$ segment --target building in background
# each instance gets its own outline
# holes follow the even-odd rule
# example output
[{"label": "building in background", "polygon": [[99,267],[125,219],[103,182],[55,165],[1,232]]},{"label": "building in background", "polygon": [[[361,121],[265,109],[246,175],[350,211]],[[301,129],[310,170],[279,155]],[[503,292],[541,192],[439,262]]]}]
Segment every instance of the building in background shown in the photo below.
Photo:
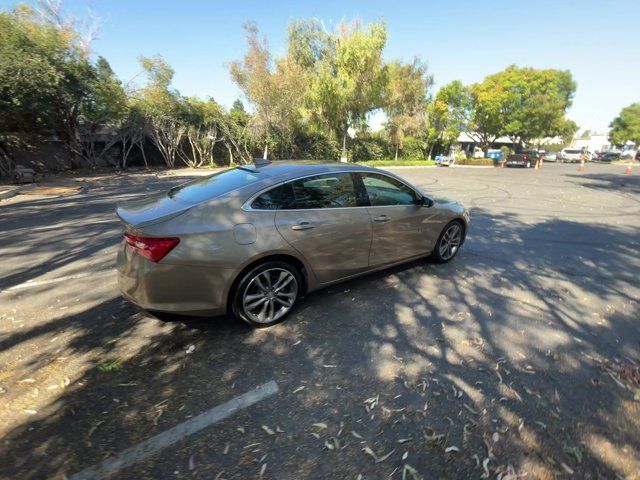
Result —
[{"label": "building in background", "polygon": [[586,149],[589,153],[593,154],[598,152],[602,152],[610,149],[611,147],[607,134],[589,134],[580,138],[575,138],[571,144],[571,148],[576,149]]}]

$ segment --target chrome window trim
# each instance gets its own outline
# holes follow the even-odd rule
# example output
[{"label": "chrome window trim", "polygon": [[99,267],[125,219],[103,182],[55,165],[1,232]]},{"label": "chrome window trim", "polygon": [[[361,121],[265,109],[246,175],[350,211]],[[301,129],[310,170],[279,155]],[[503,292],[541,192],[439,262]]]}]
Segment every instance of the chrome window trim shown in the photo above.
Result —
[{"label": "chrome window trim", "polygon": [[270,190],[281,186],[288,183],[315,176],[344,173],[368,173],[377,174],[389,177],[398,181],[414,192],[419,197],[424,196],[421,192],[397,177],[393,175],[390,175],[385,172],[366,170],[350,170],[341,170],[309,174],[275,183],[255,193],[247,200],[242,204],[241,210],[248,212],[266,212],[289,211],[321,211],[347,209],[375,208],[406,207],[411,205],[388,205],[376,206],[370,205],[366,206],[344,207],[321,208],[301,209],[277,209],[273,210],[267,209],[253,209],[251,205],[255,199],[264,193]]}]

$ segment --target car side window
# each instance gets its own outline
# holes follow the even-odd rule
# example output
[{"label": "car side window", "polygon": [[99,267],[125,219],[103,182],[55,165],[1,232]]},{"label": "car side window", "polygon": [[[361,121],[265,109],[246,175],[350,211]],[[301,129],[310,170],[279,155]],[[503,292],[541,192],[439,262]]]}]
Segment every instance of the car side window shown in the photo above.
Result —
[{"label": "car side window", "polygon": [[409,205],[415,204],[416,194],[412,189],[401,182],[391,177],[382,174],[370,173],[361,173],[364,186],[372,206]]},{"label": "car side window", "polygon": [[302,209],[336,208],[347,207],[354,207],[359,206],[358,198],[352,177],[349,173],[330,173],[300,179],[290,182],[295,200],[294,205],[289,208]]},{"label": "car side window", "polygon": [[288,183],[271,189],[258,196],[251,204],[251,208],[257,210],[267,210],[288,209],[293,208],[294,200],[292,185]]}]

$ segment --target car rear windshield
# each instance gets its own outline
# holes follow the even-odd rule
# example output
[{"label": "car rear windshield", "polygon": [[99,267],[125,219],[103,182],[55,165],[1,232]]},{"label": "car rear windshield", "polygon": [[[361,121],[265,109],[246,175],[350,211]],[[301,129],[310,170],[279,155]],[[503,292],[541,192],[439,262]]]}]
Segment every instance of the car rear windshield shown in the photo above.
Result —
[{"label": "car rear windshield", "polygon": [[230,169],[207,177],[195,180],[174,188],[169,191],[168,196],[174,198],[190,203],[196,204],[224,194],[236,189],[250,184],[260,180],[260,173],[240,168]]},{"label": "car rear windshield", "polygon": [[565,153],[572,154],[580,154],[583,152],[580,150],[565,150]]}]

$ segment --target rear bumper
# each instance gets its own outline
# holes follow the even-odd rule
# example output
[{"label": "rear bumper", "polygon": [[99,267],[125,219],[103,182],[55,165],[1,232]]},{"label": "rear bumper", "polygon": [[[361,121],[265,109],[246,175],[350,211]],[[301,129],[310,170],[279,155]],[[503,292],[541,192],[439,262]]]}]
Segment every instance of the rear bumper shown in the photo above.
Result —
[{"label": "rear bumper", "polygon": [[226,314],[228,289],[233,279],[231,270],[222,269],[218,270],[208,266],[177,265],[160,262],[156,263],[147,260],[134,252],[123,243],[118,253],[117,265],[119,288],[123,297],[144,310],[200,316],[212,316]]}]

